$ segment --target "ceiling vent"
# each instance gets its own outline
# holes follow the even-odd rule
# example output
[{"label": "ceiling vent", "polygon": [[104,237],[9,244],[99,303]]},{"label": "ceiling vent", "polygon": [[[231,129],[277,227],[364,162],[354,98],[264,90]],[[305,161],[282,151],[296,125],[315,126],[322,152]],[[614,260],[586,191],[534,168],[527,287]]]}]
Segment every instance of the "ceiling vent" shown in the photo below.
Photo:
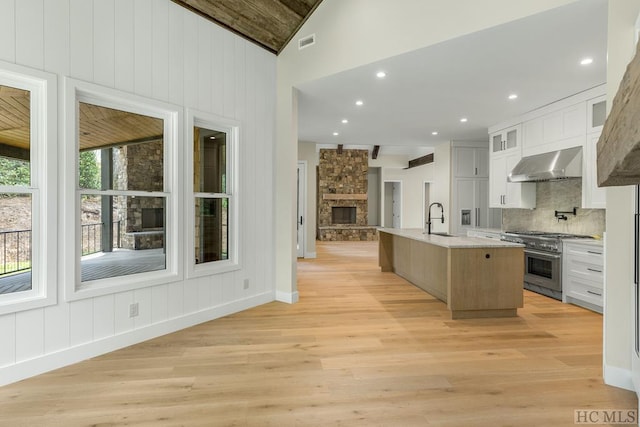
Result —
[{"label": "ceiling vent", "polygon": [[315,44],[315,34],[311,34],[311,35],[305,37],[298,40],[298,44],[299,50],[311,46]]}]

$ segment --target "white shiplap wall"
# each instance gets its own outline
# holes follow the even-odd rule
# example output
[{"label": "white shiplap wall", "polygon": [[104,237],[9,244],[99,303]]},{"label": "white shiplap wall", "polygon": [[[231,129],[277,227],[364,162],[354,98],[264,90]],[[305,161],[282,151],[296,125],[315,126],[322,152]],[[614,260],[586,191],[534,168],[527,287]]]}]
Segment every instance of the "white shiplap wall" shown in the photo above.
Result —
[{"label": "white shiplap wall", "polygon": [[[240,121],[240,252],[242,268],[237,271],[71,302],[64,300],[64,283],[58,282],[58,303],[53,306],[0,316],[0,384],[4,384],[156,336],[275,299],[274,272],[273,164],[276,56],[166,0],[0,0],[0,60],[55,73],[58,77],[58,153],[63,151],[63,103],[62,80],[66,76]],[[131,302],[139,302],[140,316],[133,318],[127,316]],[[60,203],[57,217],[62,218],[76,213]],[[73,246],[58,232],[60,252]],[[187,150],[192,146],[181,136],[180,144]],[[249,279],[249,289],[242,287],[245,279]],[[59,186],[69,185],[59,178]]]}]

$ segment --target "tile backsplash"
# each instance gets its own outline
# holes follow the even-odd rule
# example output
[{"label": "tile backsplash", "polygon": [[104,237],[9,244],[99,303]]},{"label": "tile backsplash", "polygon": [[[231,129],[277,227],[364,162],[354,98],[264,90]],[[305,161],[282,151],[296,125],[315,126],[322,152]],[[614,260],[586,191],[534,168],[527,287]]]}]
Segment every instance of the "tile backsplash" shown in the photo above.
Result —
[{"label": "tile backsplash", "polygon": [[[581,199],[582,181],[578,179],[569,179],[558,181],[540,182],[536,184],[536,209],[502,209],[502,229],[506,231],[511,230],[531,230],[557,232],[587,235],[602,235],[605,230],[605,209],[581,209]],[[557,220],[554,215],[555,211],[572,211],[574,207],[578,207],[576,216],[569,214],[567,220]]]}]

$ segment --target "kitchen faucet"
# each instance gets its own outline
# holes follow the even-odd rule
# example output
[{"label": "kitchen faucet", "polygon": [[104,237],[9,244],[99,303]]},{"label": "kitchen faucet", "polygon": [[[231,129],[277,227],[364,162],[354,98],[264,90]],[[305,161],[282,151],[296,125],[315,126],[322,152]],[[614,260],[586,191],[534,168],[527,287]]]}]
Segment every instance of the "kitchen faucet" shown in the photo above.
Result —
[{"label": "kitchen faucet", "polygon": [[426,224],[427,226],[427,234],[431,234],[431,226],[432,222],[431,213],[431,208],[434,204],[435,205],[439,206],[441,210],[441,221],[443,224],[445,220],[444,215],[444,209],[442,204],[438,202],[434,202],[429,205],[428,212],[428,219]]}]

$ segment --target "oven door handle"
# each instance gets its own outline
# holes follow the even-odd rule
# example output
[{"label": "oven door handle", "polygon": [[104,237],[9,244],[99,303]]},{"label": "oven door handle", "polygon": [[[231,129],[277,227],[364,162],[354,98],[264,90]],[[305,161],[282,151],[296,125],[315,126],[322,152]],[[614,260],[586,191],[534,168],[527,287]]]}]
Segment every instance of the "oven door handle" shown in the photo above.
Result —
[{"label": "oven door handle", "polygon": [[561,258],[561,254],[552,253],[539,251],[530,249],[528,249],[524,250],[525,254],[529,254],[547,258],[550,259],[559,259]]}]

